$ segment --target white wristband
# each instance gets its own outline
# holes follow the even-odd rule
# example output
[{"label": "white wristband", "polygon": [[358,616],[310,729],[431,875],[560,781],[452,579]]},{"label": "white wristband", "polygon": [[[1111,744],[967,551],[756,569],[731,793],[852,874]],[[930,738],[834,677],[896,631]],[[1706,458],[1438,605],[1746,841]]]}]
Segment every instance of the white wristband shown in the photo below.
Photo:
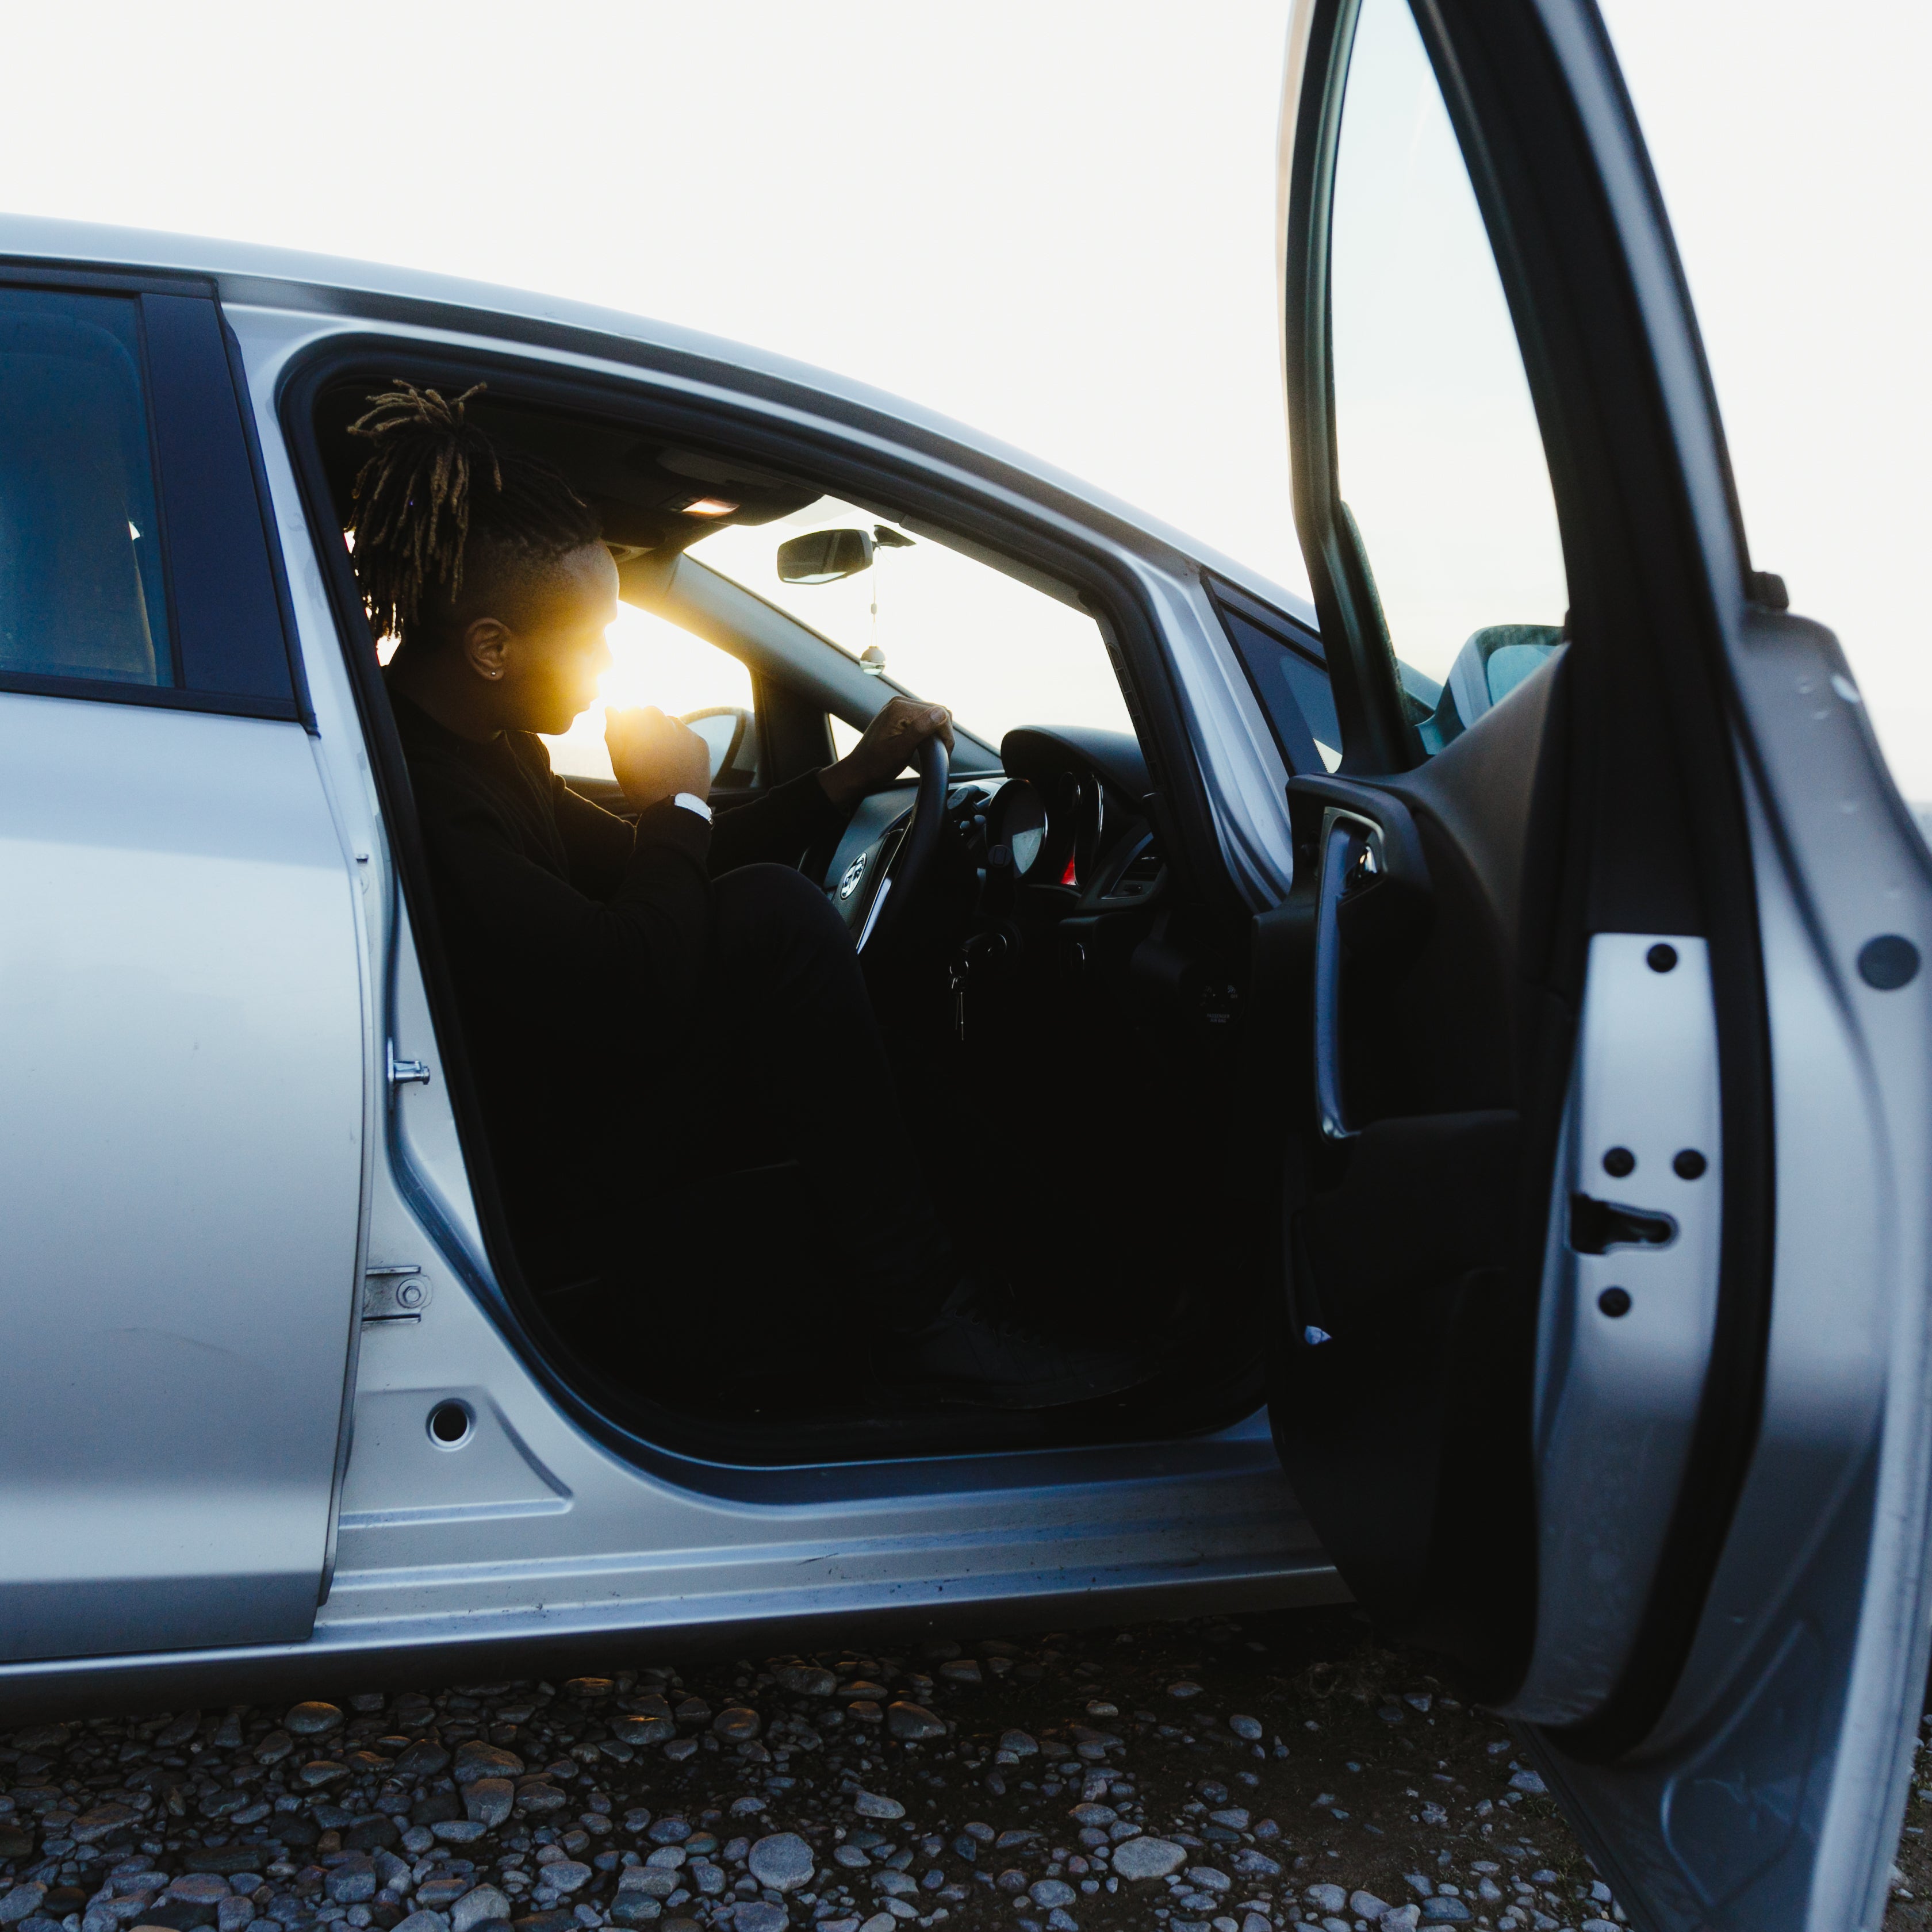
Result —
[{"label": "white wristband", "polygon": [[689,792],[681,792],[674,796],[672,801],[674,806],[696,814],[708,824],[712,821],[713,814],[706,801]]}]

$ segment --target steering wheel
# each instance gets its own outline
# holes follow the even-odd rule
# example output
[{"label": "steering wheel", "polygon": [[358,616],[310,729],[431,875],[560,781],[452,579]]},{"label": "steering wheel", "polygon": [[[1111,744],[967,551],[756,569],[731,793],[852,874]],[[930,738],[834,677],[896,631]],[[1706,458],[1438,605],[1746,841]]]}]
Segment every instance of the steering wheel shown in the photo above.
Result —
[{"label": "steering wheel", "polygon": [[883,835],[849,863],[832,890],[834,904],[846,920],[858,950],[890,943],[900,928],[938,848],[944,820],[950,774],[950,755],[943,740],[934,736],[922,741],[914,754],[919,788],[910,813],[895,820]]}]

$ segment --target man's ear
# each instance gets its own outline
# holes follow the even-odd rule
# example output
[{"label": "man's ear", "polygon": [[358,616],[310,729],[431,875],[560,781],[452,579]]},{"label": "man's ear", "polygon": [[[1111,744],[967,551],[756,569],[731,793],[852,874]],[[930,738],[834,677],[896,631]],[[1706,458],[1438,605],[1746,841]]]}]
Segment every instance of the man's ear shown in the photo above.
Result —
[{"label": "man's ear", "polygon": [[476,618],[464,627],[460,638],[460,646],[466,664],[476,674],[490,682],[500,682],[506,674],[508,648],[513,633],[510,627],[496,617]]}]

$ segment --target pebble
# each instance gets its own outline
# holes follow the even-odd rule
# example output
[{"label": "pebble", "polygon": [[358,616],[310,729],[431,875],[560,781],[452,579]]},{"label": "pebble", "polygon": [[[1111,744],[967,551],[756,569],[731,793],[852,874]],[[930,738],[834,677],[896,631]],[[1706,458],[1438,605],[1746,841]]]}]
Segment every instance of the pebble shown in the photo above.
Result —
[{"label": "pebble", "polygon": [[1012,1728],[1003,1732],[999,1740],[999,1749],[1020,1756],[1036,1754],[1040,1748],[1037,1741],[1028,1732]]},{"label": "pebble", "polygon": [[750,1849],[748,1863],[751,1874],[763,1886],[782,1892],[797,1889],[810,1882],[814,1870],[814,1855],[810,1844],[796,1833],[784,1832],[761,1838]]},{"label": "pebble", "polygon": [[283,1720],[283,1729],[293,1736],[312,1736],[321,1735],[340,1727],[344,1721],[343,1712],[332,1703],[316,1701],[297,1703],[286,1713]]},{"label": "pebble", "polygon": [[[1112,1854],[1113,1870],[1124,1880],[1161,1879],[1178,1870],[1186,1862],[1186,1849],[1167,1839],[1142,1835],[1123,1842]],[[1335,1890],[1339,1905],[1344,1895],[1336,1888],[1328,1888]]]},{"label": "pebble", "polygon": [[1231,1716],[1228,1720],[1229,1728],[1237,1735],[1245,1740],[1252,1742],[1259,1740],[1263,1736],[1263,1727],[1259,1720],[1252,1716],[1237,1714]]},{"label": "pebble", "polygon": [[507,1894],[494,1886],[484,1885],[476,1887],[454,1903],[449,1912],[452,1932],[473,1932],[473,1928],[491,1920],[509,1920],[512,1916],[512,1908]]},{"label": "pebble", "polygon": [[753,1900],[739,1904],[732,1916],[733,1932],[781,1932],[788,1922],[788,1915],[784,1905],[760,1900]]},{"label": "pebble", "polygon": [[922,1742],[946,1736],[946,1724],[928,1708],[908,1701],[892,1702],[886,1711],[887,1727],[892,1736],[904,1742]]},{"label": "pebble", "polygon": [[1348,1904],[1348,1894],[1341,1886],[1324,1882],[1312,1885],[1306,1888],[1304,1896],[1318,1910],[1330,1914],[1340,1914]]},{"label": "pebble", "polygon": [[463,1793],[463,1808],[487,1832],[494,1832],[498,1826],[507,1823],[517,1802],[517,1787],[506,1778],[480,1778]]},{"label": "pebble", "polygon": [[1438,1894],[1422,1902],[1418,1911],[1421,1922],[1432,1924],[1469,1923],[1473,1916],[1467,1904],[1460,1898],[1450,1897]]},{"label": "pebble", "polygon": [[712,1722],[712,1729],[720,1736],[730,1742],[748,1742],[758,1738],[763,1725],[759,1713],[754,1709],[743,1706],[730,1706],[720,1712]]},{"label": "pebble", "polygon": [[474,1739],[461,1743],[455,1753],[452,1774],[458,1785],[467,1785],[484,1778],[514,1778],[524,1774],[526,1768],[523,1760],[511,1751]]},{"label": "pebble", "polygon": [[1034,1882],[1029,1888],[1028,1894],[1035,1904],[1043,1908],[1067,1906],[1075,1902],[1078,1895],[1072,1887],[1060,1880],[1048,1878]]},{"label": "pebble", "polygon": [[1533,1770],[1522,1770],[1515,1773],[1509,1780],[1510,1788],[1528,1795],[1540,1796],[1546,1795],[1547,1787],[1540,1774]]},{"label": "pebble", "polygon": [[899,1800],[861,1790],[854,1795],[854,1808],[860,1816],[887,1820],[896,1820],[905,1816],[905,1806]]},{"label": "pebble", "polygon": [[448,1922],[442,1912],[428,1910],[417,1910],[400,1921],[393,1932],[449,1932]]},{"label": "pebble", "polygon": [[775,1675],[780,1686],[796,1696],[820,1700],[830,1696],[837,1687],[836,1673],[823,1667],[790,1666],[781,1668]]},{"label": "pebble", "polygon": [[592,1866],[568,1858],[550,1863],[542,1868],[542,1882],[559,1893],[567,1894],[576,1892],[588,1883],[595,1874]]},{"label": "pebble", "polygon": [[0,1924],[13,1924],[30,1916],[38,1908],[48,1888],[36,1882],[17,1884],[0,1899]]}]

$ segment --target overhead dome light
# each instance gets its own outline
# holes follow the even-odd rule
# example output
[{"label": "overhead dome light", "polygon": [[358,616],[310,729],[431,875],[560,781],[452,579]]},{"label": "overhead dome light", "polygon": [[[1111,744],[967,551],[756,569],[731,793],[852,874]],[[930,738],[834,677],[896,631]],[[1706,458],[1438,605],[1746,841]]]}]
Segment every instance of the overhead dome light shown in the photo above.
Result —
[{"label": "overhead dome light", "polygon": [[705,518],[719,518],[734,513],[741,507],[738,502],[716,497],[699,497],[686,503],[682,506],[682,514]]}]

